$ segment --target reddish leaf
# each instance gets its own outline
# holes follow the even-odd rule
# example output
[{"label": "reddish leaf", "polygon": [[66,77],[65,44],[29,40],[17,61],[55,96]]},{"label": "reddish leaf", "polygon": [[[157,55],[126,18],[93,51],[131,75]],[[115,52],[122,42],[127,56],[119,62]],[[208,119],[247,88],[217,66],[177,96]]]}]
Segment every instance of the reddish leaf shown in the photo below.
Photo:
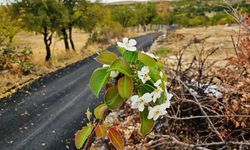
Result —
[{"label": "reddish leaf", "polygon": [[119,131],[118,130],[117,131],[115,127],[112,127],[108,130],[107,135],[110,141],[115,147],[115,148],[121,150],[119,149],[124,149],[124,142],[122,137]]},{"label": "reddish leaf", "polygon": [[97,137],[104,138],[106,137],[106,130],[107,130],[105,126],[106,125],[98,125],[95,130],[95,133]]},{"label": "reddish leaf", "polygon": [[87,125],[89,126],[83,127],[80,131],[79,129],[75,135],[75,145],[77,149],[80,149],[83,145],[91,133],[93,129],[93,126],[91,125]]},{"label": "reddish leaf", "polygon": [[108,108],[106,104],[101,104],[94,109],[94,114],[97,119],[101,119],[101,121],[104,117],[104,115],[106,111]]}]

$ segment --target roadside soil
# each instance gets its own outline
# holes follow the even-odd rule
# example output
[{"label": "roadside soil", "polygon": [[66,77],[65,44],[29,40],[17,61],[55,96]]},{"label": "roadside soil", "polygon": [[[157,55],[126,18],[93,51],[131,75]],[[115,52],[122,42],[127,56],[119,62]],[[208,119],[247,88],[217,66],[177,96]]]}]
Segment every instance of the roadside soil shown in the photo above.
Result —
[{"label": "roadside soil", "polygon": [[[67,52],[65,50],[64,44],[62,39],[58,36],[54,36],[53,41],[51,46],[52,58],[49,62],[44,61],[46,54],[42,35],[22,31],[15,36],[13,43],[13,45],[19,47],[22,51],[22,48],[27,47],[31,48],[33,53],[32,57],[32,61],[35,66],[34,71],[28,75],[14,74],[9,70],[7,70],[0,72],[0,99],[9,95],[13,93],[22,87],[30,83],[34,80],[39,78],[49,73],[53,72],[70,64],[74,63],[94,54],[95,53],[106,48],[109,45],[114,43],[121,39],[111,39],[109,43],[105,44],[99,44],[95,43],[91,44],[87,47],[84,47],[89,37],[89,34],[83,31],[78,30],[74,30],[73,34],[73,38],[76,49],[76,51],[71,50]],[[130,37],[144,35],[150,32],[141,32],[137,33],[130,31],[124,33],[125,36]]]}]

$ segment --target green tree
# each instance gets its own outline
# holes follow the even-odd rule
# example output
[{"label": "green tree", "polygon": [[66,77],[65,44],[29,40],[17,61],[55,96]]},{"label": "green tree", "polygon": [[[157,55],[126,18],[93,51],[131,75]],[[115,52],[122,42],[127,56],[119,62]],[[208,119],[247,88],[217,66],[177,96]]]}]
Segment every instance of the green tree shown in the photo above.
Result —
[{"label": "green tree", "polygon": [[10,15],[10,12],[7,6],[0,6],[0,46],[1,44],[1,43],[5,43],[9,44],[13,42],[12,41],[15,35],[19,32],[18,21],[13,21]]},{"label": "green tree", "polygon": [[46,49],[46,56],[45,60],[48,61],[51,57],[51,49],[50,47],[52,43],[52,40],[54,33],[64,25],[65,15],[65,10],[63,6],[61,4],[54,0],[38,0],[34,1],[32,0],[21,0],[23,1],[18,1],[12,5],[12,12],[14,17],[21,20],[21,26],[28,30],[28,31],[32,31],[43,35],[43,39]]},{"label": "green tree", "polygon": [[[68,49],[69,49],[68,38],[70,42],[70,44],[72,49],[75,50],[75,47],[73,39],[72,31],[75,26],[79,23],[83,16],[83,15],[87,13],[86,11],[89,4],[86,0],[59,0],[65,7],[67,10],[67,14],[68,20],[65,21],[65,25],[61,30],[61,32],[64,38],[65,48]],[[67,31],[67,29],[69,34],[68,36]]]},{"label": "green tree", "polygon": [[135,11],[130,5],[121,5],[119,6],[113,6],[111,10],[112,10],[112,20],[116,21],[117,22],[118,22],[124,27],[134,26],[136,24]]},{"label": "green tree", "polygon": [[157,13],[156,9],[155,4],[151,3],[141,4],[143,3],[138,3],[135,7],[136,12],[135,13],[137,17],[138,23],[139,24],[143,27],[144,31],[146,31],[146,26],[150,24],[151,24],[155,17],[157,17]]}]

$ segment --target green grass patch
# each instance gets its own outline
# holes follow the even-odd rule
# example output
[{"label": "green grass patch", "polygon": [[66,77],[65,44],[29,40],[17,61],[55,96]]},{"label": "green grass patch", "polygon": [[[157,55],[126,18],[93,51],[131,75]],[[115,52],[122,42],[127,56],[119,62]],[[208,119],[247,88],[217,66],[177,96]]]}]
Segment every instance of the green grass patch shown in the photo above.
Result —
[{"label": "green grass patch", "polygon": [[154,54],[158,56],[165,56],[170,53],[173,49],[168,47],[160,47],[152,52],[154,53]]}]

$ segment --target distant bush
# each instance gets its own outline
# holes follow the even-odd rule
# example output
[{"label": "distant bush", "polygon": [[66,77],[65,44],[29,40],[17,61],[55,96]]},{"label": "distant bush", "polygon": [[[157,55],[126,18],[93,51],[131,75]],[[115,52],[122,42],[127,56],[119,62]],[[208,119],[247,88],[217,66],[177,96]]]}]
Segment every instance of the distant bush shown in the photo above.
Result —
[{"label": "distant bush", "polygon": [[98,25],[98,26],[93,32],[90,39],[91,39],[92,42],[107,43],[109,40],[114,38],[121,37],[123,32],[122,33],[123,28],[120,23],[112,21],[108,21],[110,22],[105,22]]},{"label": "distant bush", "polygon": [[21,51],[17,51],[17,48],[13,46],[9,45],[6,46],[0,49],[0,71],[7,70],[11,71],[14,74],[20,74],[20,73],[24,75],[30,74],[34,69],[34,64],[31,62],[32,52],[30,49],[31,48],[25,48]]},{"label": "distant bush", "polygon": [[235,19],[227,14],[225,13],[217,13],[217,14],[213,16],[213,17],[209,19],[209,24],[212,25],[220,25],[229,24],[236,23]]}]

